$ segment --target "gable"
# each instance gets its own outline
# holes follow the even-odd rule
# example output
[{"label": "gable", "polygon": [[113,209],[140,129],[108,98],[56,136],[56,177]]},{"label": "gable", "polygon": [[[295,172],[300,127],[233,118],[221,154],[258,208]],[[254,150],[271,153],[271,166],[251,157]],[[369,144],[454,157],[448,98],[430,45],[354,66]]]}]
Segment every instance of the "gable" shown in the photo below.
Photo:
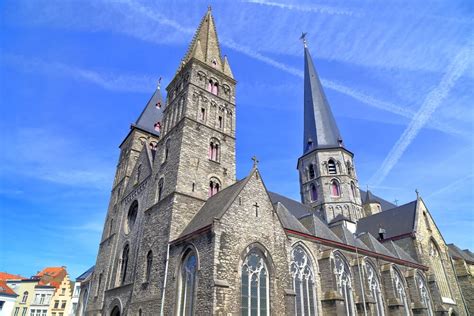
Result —
[{"label": "gable", "polygon": [[[152,174],[151,157],[149,150],[145,142],[135,164],[132,171],[125,190],[124,192],[124,196],[127,196],[130,192],[134,190],[135,187],[141,183],[146,179]],[[139,178],[137,183],[138,170],[140,167],[140,173]]]}]

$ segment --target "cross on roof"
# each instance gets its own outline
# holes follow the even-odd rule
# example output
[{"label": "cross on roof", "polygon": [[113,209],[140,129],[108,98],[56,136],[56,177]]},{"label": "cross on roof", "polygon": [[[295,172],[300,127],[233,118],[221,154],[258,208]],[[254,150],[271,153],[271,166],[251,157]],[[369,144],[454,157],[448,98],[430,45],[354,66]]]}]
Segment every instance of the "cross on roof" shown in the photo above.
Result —
[{"label": "cross on roof", "polygon": [[307,42],[306,38],[307,32],[302,32],[302,34],[300,38],[300,40],[302,40],[305,48],[306,46],[307,48]]},{"label": "cross on roof", "polygon": [[256,167],[258,165],[259,161],[255,155],[251,158],[253,161],[253,167]]},{"label": "cross on roof", "polygon": [[259,206],[257,202],[254,203],[256,204],[252,205],[255,207],[256,217],[258,217],[258,210]]}]

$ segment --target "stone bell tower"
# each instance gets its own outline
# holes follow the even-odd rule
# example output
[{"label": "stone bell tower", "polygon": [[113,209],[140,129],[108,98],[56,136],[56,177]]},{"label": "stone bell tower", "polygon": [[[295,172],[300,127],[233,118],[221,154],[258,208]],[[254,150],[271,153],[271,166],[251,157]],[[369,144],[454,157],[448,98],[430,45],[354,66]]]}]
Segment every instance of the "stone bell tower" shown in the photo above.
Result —
[{"label": "stone bell tower", "polygon": [[355,222],[363,216],[358,182],[353,159],[354,154],[344,147],[343,140],[331,110],[312,60],[309,50],[305,40],[304,47],[305,70],[304,75],[304,123],[303,154],[298,161],[298,166],[300,182],[300,190],[302,203],[309,205],[325,219],[329,222],[340,214]]}]

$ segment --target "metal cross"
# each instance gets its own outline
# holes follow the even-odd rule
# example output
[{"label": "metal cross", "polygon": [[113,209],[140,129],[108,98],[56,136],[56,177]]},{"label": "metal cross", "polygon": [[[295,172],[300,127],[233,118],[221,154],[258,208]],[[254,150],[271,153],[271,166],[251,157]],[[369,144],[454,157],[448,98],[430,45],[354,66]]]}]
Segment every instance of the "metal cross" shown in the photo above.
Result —
[{"label": "metal cross", "polygon": [[397,199],[395,199],[394,202],[397,207],[398,205],[399,200]]},{"label": "metal cross", "polygon": [[256,204],[252,205],[255,207],[256,217],[258,217],[258,210],[259,206],[257,202],[254,203]]},{"label": "metal cross", "polygon": [[302,40],[305,48],[306,46],[307,48],[307,42],[306,38],[307,32],[302,32],[302,34],[300,38],[300,40]]},{"label": "metal cross", "polygon": [[417,200],[419,197],[419,193],[418,189],[415,189],[415,192],[417,196]]}]

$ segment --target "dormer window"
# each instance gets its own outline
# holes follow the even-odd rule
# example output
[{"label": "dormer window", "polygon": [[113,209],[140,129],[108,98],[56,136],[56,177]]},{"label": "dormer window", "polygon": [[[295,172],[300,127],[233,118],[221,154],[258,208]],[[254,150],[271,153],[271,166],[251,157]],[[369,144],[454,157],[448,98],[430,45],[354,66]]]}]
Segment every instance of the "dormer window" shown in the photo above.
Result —
[{"label": "dormer window", "polygon": [[158,101],[155,105],[156,108],[159,109],[160,109],[162,105],[161,106],[161,101]]},{"label": "dormer window", "polygon": [[212,61],[213,66],[216,67],[217,65],[217,60],[214,58]]},{"label": "dormer window", "polygon": [[330,159],[328,162],[328,173],[331,174],[337,174],[337,171],[336,164],[333,159]]},{"label": "dormer window", "polygon": [[156,122],[154,125],[154,130],[158,132],[162,131],[161,130],[161,124],[160,122]]}]

